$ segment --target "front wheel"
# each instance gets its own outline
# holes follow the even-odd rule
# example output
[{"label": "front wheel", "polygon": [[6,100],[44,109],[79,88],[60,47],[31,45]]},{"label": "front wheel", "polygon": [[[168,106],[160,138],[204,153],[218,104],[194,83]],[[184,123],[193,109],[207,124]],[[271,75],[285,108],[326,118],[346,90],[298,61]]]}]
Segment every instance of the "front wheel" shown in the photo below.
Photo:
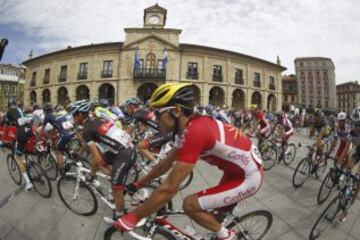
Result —
[{"label": "front wheel", "polygon": [[330,195],[335,185],[334,181],[333,180],[333,171],[336,171],[332,169],[330,169],[330,170],[322,182],[317,197],[317,201],[318,205],[320,205],[326,201]]},{"label": "front wheel", "polygon": [[238,239],[249,239],[258,240],[263,239],[269,230],[272,224],[273,220],[273,216],[269,211],[263,210],[256,210],[258,211],[251,212],[245,215],[240,217],[236,217],[231,223],[226,226],[229,229],[235,230]]},{"label": "front wheel", "polygon": [[265,171],[267,171],[271,169],[276,163],[277,159],[277,150],[275,146],[276,145],[271,145],[273,146],[269,146],[261,150],[260,154],[261,154],[262,159],[263,163],[263,167]]},{"label": "front wheel", "polygon": [[53,181],[57,179],[58,173],[58,167],[56,162],[51,152],[46,152],[48,153],[42,153],[38,155],[38,164],[40,165],[47,175],[49,179],[49,180]]},{"label": "front wheel", "polygon": [[306,158],[302,159],[296,168],[292,179],[293,186],[296,188],[300,187],[310,178],[311,174],[311,165],[307,156]]},{"label": "front wheel", "polygon": [[20,171],[20,169],[17,162],[16,161],[14,155],[10,154],[8,154],[7,159],[7,165],[10,176],[15,183],[15,184],[20,185],[21,185],[22,181],[22,175]]},{"label": "front wheel", "polygon": [[[115,227],[111,226],[105,231],[104,236],[104,240],[119,240],[124,239],[122,240],[135,239],[141,239],[162,240],[177,240],[177,238],[173,235],[164,229],[160,227],[157,228],[153,233],[154,234],[149,234],[147,230],[140,228],[133,230],[133,232],[124,232],[124,233],[117,231]],[[136,236],[133,235],[136,234]]]},{"label": "front wheel", "polygon": [[337,215],[340,211],[339,204],[340,197],[336,196],[328,205],[321,215],[320,216],[314,225],[310,233],[309,240],[320,239],[328,239],[326,238],[321,238],[321,236],[325,231],[329,225],[333,222]]},{"label": "front wheel", "polygon": [[294,143],[290,143],[290,145],[289,143],[284,154],[284,162],[286,166],[290,165],[294,159],[296,154],[296,147]]},{"label": "front wheel", "polygon": [[41,196],[45,198],[50,198],[52,193],[52,187],[50,181],[45,172],[40,166],[40,165],[36,163],[31,160],[32,161],[27,161],[27,172],[30,180],[33,185],[36,192]]},{"label": "front wheel", "polygon": [[80,181],[77,177],[71,176],[64,176],[59,179],[57,186],[57,190],[61,200],[67,208],[76,214],[84,216],[88,216],[92,215],[96,213],[98,207],[98,203],[94,193],[91,190],[84,182]]}]

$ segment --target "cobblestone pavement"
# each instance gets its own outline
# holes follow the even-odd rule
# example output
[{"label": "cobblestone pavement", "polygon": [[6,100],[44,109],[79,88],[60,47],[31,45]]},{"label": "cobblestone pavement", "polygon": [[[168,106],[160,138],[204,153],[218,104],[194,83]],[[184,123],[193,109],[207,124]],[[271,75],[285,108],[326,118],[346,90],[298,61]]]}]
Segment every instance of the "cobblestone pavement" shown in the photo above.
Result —
[{"label": "cobblestone pavement", "polygon": [[[24,240],[31,239],[38,240],[51,239],[78,240],[101,239],[107,226],[103,222],[102,218],[111,212],[101,203],[96,214],[89,217],[78,216],[68,210],[61,201],[56,190],[56,182],[53,183],[53,193],[50,199],[41,198],[34,192],[25,192],[13,183],[8,173],[5,154],[1,153],[0,160],[0,240]],[[288,239],[292,240],[301,239],[307,239],[312,226],[325,207],[326,203],[321,206],[316,205],[316,195],[320,185],[319,181],[313,180],[306,182],[304,186],[299,189],[294,189],[291,182],[294,169],[298,163],[306,154],[306,148],[299,148],[295,161],[289,167],[279,164],[265,174],[265,181],[262,189],[253,197],[246,201],[243,210],[244,214],[255,209],[266,209],[272,212],[274,219],[273,224],[265,239]],[[174,200],[174,208],[180,208],[182,204],[182,199],[188,195],[216,184],[221,174],[216,168],[211,167],[205,163],[199,162],[196,167],[194,179],[189,187],[179,193]],[[352,240],[359,239],[360,233],[360,204],[358,200],[351,209],[348,219],[344,224],[339,224],[335,227],[328,229],[326,233],[326,239],[345,239]],[[205,231],[185,217],[172,219],[177,226],[191,225],[200,232]],[[311,144],[313,141],[300,133],[292,139],[294,143]]]}]

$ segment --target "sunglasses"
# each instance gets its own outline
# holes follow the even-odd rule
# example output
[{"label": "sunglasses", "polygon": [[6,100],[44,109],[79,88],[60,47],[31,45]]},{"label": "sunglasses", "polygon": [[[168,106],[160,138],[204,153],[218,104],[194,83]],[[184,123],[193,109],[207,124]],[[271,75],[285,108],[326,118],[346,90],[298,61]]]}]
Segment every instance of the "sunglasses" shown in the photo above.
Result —
[{"label": "sunglasses", "polygon": [[168,112],[170,110],[176,108],[174,107],[163,107],[165,108],[158,109],[154,111],[154,116],[155,114],[156,119],[160,119],[163,113]]}]

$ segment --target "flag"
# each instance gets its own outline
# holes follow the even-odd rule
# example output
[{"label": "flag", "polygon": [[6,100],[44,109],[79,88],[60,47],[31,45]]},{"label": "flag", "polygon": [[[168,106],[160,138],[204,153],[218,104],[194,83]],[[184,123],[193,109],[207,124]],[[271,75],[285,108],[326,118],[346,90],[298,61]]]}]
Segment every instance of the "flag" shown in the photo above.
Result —
[{"label": "flag", "polygon": [[163,68],[166,69],[166,66],[168,62],[168,53],[166,48],[164,48],[163,55]]},{"label": "flag", "polygon": [[135,53],[134,68],[136,72],[142,71],[141,70],[141,64],[139,58],[138,48],[135,49]]}]

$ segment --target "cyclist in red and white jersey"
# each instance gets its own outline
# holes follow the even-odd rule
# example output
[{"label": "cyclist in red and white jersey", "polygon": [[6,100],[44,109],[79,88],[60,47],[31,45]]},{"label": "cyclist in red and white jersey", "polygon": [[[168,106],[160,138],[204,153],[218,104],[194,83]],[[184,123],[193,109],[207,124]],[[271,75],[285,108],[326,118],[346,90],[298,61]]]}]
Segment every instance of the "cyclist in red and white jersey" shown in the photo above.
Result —
[{"label": "cyclist in red and white jersey", "polygon": [[262,145],[261,144],[264,138],[266,138],[267,134],[268,133],[270,129],[270,125],[268,121],[264,112],[262,112],[256,104],[252,104],[254,105],[251,105],[251,110],[253,117],[258,123],[259,124],[257,133],[256,134],[256,135],[258,139],[258,145]]},{"label": "cyclist in red and white jersey", "polygon": [[157,88],[151,98],[151,106],[158,108],[155,112],[161,132],[166,133],[173,132],[175,136],[174,141],[175,145],[168,155],[156,165],[148,175],[128,187],[128,189],[134,190],[167,172],[171,169],[167,178],[143,205],[121,218],[114,225],[120,230],[132,230],[139,220],[156,212],[177,194],[180,183],[190,174],[199,158],[223,171],[223,175],[218,185],[186,197],[183,203],[183,208],[186,214],[200,225],[215,233],[218,239],[238,239],[234,231],[225,229],[209,211],[213,209],[217,209],[231,206],[242,200],[254,195],[261,187],[263,179],[262,163],[257,149],[248,137],[236,128],[229,124],[225,124],[220,121],[208,116],[195,116],[193,112],[194,100],[192,84],[168,83]]},{"label": "cyclist in red and white jersey", "polygon": [[276,113],[276,122],[274,126],[271,131],[272,133],[278,127],[280,127],[281,133],[282,143],[282,147],[286,148],[287,147],[289,138],[294,134],[294,129],[290,120],[287,115],[287,114],[282,111],[280,111]]}]

